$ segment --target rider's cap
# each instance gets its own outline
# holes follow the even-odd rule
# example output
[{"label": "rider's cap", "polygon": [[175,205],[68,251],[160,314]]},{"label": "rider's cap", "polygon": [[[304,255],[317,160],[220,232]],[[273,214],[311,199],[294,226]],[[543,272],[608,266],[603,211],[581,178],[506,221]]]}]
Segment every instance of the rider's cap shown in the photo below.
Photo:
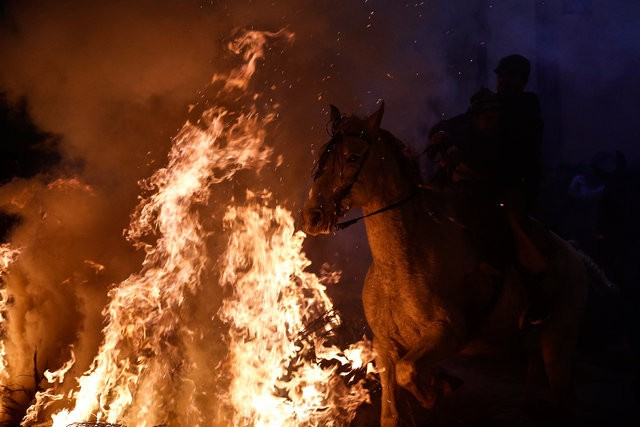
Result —
[{"label": "rider's cap", "polygon": [[499,73],[520,74],[528,77],[530,73],[531,67],[529,60],[523,56],[518,54],[513,54],[503,58],[499,61],[498,65],[494,71],[495,73]]}]

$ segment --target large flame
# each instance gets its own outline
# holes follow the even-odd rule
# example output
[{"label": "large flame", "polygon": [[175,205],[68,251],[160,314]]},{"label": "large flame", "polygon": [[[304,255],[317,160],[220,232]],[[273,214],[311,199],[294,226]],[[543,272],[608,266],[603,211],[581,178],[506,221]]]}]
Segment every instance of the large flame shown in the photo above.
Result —
[{"label": "large flame", "polygon": [[[278,426],[287,425],[335,425],[342,421],[348,421],[355,414],[353,402],[361,403],[369,398],[361,382],[349,386],[336,372],[339,365],[344,373],[360,367],[362,363],[371,360],[370,347],[367,342],[357,344],[366,354],[355,351],[345,352],[322,341],[322,336],[336,326],[339,319],[330,316],[319,324],[319,331],[307,337],[304,332],[310,324],[333,307],[325,292],[325,287],[315,275],[305,271],[310,263],[301,252],[304,233],[294,231],[292,215],[281,207],[270,208],[258,200],[243,207],[230,207],[225,218],[225,224],[232,232],[223,262],[225,266],[221,280],[222,284],[233,288],[233,296],[226,300],[220,312],[221,317],[231,324],[229,372],[232,379],[228,397],[235,410],[234,425]],[[317,363],[308,363],[302,355],[312,352]]]},{"label": "large flame", "polygon": [[[207,109],[196,122],[187,122],[173,140],[167,165],[141,184],[151,194],[139,203],[126,236],[137,246],[143,248],[146,254],[141,271],[112,288],[106,309],[102,344],[89,369],[77,379],[77,386],[66,396],[56,390],[56,384],[61,384],[74,363],[74,358],[55,372],[45,374],[52,386],[37,396],[22,425],[32,425],[50,403],[61,400],[69,403],[50,418],[57,427],[83,422],[127,423],[138,426],[150,426],[176,420],[158,402],[176,393],[169,381],[185,362],[185,355],[175,343],[192,332],[181,321],[185,300],[202,290],[204,274],[218,268],[220,284],[228,295],[217,315],[228,327],[228,353],[224,365],[228,390],[209,399],[217,399],[223,415],[201,414],[195,409],[188,425],[336,425],[350,421],[360,403],[368,400],[368,392],[352,372],[363,369],[372,358],[370,343],[365,340],[342,350],[326,338],[340,322],[319,278],[305,270],[310,263],[301,251],[304,233],[295,231],[291,212],[270,202],[269,192],[259,189],[249,190],[245,206],[229,202],[223,222],[229,236],[227,249],[217,264],[211,263],[206,243],[210,231],[200,217],[215,185],[231,179],[240,169],[261,170],[270,160],[274,151],[265,144],[265,128],[276,114],[256,114],[256,97],[247,91],[266,42],[275,37],[293,38],[285,31],[275,33],[248,31],[229,45],[231,51],[242,56],[243,64],[226,75],[216,74],[211,83],[221,85],[220,94],[233,92],[235,99],[247,100],[237,112],[218,106]],[[187,401],[196,399],[194,390],[181,398]]]}]

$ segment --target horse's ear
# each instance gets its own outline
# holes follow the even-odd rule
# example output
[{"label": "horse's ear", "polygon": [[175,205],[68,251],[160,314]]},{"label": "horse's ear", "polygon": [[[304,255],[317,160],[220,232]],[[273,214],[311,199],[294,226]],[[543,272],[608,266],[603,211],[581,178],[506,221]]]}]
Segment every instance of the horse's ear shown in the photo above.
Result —
[{"label": "horse's ear", "polygon": [[336,122],[342,118],[342,115],[340,111],[335,105],[331,104],[330,105],[330,118],[332,122]]},{"label": "horse's ear", "polygon": [[367,118],[365,122],[367,127],[371,129],[378,130],[380,127],[382,119],[384,112],[384,101],[382,101],[380,106],[378,110],[370,116]]}]

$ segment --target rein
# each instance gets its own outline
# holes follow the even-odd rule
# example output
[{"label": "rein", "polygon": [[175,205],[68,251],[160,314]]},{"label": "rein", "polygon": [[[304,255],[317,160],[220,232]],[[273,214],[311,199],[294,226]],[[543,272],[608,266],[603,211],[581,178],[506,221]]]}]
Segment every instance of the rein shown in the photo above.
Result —
[{"label": "rein", "polygon": [[349,220],[338,223],[335,225],[336,230],[342,230],[356,223],[361,220],[387,211],[395,208],[409,201],[418,194],[418,190],[414,190],[410,195],[391,204],[368,214]]},{"label": "rein", "polygon": [[[335,226],[335,230],[340,231],[364,219],[387,211],[396,208],[409,201],[425,188],[421,185],[416,189],[410,195],[393,203],[368,214],[357,217],[353,219],[337,223]],[[455,218],[447,215],[444,219],[448,222],[462,229],[470,229],[467,225]],[[439,215],[438,212],[432,209],[427,209],[426,212],[430,219],[438,223],[442,223],[442,215]]]}]

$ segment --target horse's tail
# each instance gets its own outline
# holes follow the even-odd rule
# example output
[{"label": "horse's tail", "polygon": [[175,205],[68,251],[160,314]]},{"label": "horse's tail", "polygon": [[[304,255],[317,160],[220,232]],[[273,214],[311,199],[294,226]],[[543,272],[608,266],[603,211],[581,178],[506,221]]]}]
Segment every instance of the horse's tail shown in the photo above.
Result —
[{"label": "horse's tail", "polygon": [[574,242],[570,242],[574,248],[579,257],[583,262],[590,280],[591,289],[601,295],[619,295],[620,291],[619,286],[609,280],[604,272],[596,262],[588,255],[581,250]]}]

